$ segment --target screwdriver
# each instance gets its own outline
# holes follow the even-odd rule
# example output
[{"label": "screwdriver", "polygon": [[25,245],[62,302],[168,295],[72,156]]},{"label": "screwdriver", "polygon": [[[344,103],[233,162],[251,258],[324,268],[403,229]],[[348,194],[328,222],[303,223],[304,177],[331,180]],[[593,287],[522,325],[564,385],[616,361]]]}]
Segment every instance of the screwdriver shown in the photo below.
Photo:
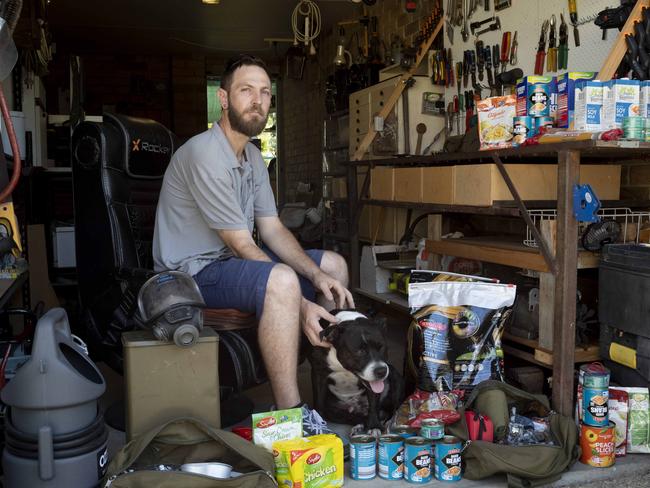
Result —
[{"label": "screwdriver", "polygon": [[580,41],[578,27],[578,18],[577,11],[576,0],[568,0],[568,4],[570,17],[571,22],[573,26],[574,39],[576,47],[580,46]]},{"label": "screwdriver", "polygon": [[461,81],[464,75],[463,72],[463,62],[457,62],[455,66],[456,72],[456,79],[458,95],[459,99],[461,96]]}]

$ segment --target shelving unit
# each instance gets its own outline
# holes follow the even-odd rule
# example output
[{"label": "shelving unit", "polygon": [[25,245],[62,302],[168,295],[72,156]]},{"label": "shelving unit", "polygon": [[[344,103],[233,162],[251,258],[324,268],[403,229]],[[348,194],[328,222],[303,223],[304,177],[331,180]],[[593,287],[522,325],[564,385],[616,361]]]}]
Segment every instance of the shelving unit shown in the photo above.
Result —
[{"label": "shelving unit", "polygon": [[[530,352],[522,352],[518,347],[516,352],[528,360],[553,369],[553,406],[560,413],[571,416],[573,409],[574,362],[593,360],[595,350],[586,355],[575,349],[576,285],[578,268],[597,266],[597,256],[578,252],[578,223],[573,215],[572,187],[579,182],[580,164],[587,161],[598,164],[639,162],[650,163],[650,144],[633,141],[610,142],[587,140],[492,151],[442,154],[426,156],[350,161],[346,163],[348,170],[347,181],[350,240],[350,270],[352,288],[358,287],[360,253],[357,223],[364,205],[368,204],[421,209],[434,212],[516,216],[524,218],[531,225],[527,203],[521,200],[502,163],[512,164],[541,163],[558,165],[555,241],[551,243],[536,230],[538,241],[545,240],[540,250],[491,242],[428,241],[427,247],[432,251],[518,267],[540,270],[547,298],[552,305],[545,313],[552,328],[552,342],[540,346],[541,341],[524,343],[520,340],[507,339],[512,343],[530,348]],[[497,164],[515,199],[508,205],[497,205],[482,207],[392,202],[358,198],[357,171],[359,167],[371,168],[380,166],[405,167],[444,166],[482,163]],[[360,194],[367,195],[369,176],[365,177]],[[388,304],[399,303],[389,297],[373,297]],[[514,346],[507,345],[511,353]],[[357,290],[361,295],[369,293]]]}]

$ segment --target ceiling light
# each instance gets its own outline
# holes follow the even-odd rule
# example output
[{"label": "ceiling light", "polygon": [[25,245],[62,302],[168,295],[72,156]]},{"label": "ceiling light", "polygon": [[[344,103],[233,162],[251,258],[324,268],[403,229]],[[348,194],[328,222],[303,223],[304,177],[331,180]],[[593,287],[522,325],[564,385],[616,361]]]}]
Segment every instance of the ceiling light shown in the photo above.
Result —
[{"label": "ceiling light", "polygon": [[218,5],[220,2],[220,0],[202,0],[203,5],[204,4],[213,5]]}]

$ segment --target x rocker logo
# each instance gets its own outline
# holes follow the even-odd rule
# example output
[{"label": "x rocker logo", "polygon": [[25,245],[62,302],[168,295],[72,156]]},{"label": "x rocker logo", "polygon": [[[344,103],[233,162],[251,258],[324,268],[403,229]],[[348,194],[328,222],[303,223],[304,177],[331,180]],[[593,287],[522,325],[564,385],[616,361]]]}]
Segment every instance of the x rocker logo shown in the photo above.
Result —
[{"label": "x rocker logo", "polygon": [[141,139],[134,139],[132,142],[133,146],[132,151],[135,152],[140,150],[140,145]]}]

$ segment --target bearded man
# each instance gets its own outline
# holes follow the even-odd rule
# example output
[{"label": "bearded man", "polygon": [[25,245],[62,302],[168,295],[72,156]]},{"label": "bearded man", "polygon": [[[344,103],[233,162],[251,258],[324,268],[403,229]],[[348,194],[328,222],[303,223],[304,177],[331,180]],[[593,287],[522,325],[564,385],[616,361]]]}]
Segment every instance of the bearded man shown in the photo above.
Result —
[{"label": "bearded man", "polygon": [[[258,319],[258,339],[277,409],[302,407],[304,434],[310,435],[329,431],[319,415],[302,402],[297,383],[297,368],[301,330],[314,346],[329,347],[319,338],[321,318],[333,324],[337,319],[328,312],[334,308],[354,308],[353,298],[347,288],[348,276],[347,265],[342,257],[330,251],[314,250],[304,251],[294,237],[279,220],[266,166],[260,152],[249,140],[265,128],[271,103],[271,80],[263,60],[247,55],[240,55],[227,63],[218,92],[223,117],[212,128],[192,138],[178,149],[166,170],[157,209],[153,248],[156,271],[177,270],[186,272],[194,277],[209,308],[232,308],[255,313]],[[255,226],[264,245],[260,248],[252,236]]]}]

